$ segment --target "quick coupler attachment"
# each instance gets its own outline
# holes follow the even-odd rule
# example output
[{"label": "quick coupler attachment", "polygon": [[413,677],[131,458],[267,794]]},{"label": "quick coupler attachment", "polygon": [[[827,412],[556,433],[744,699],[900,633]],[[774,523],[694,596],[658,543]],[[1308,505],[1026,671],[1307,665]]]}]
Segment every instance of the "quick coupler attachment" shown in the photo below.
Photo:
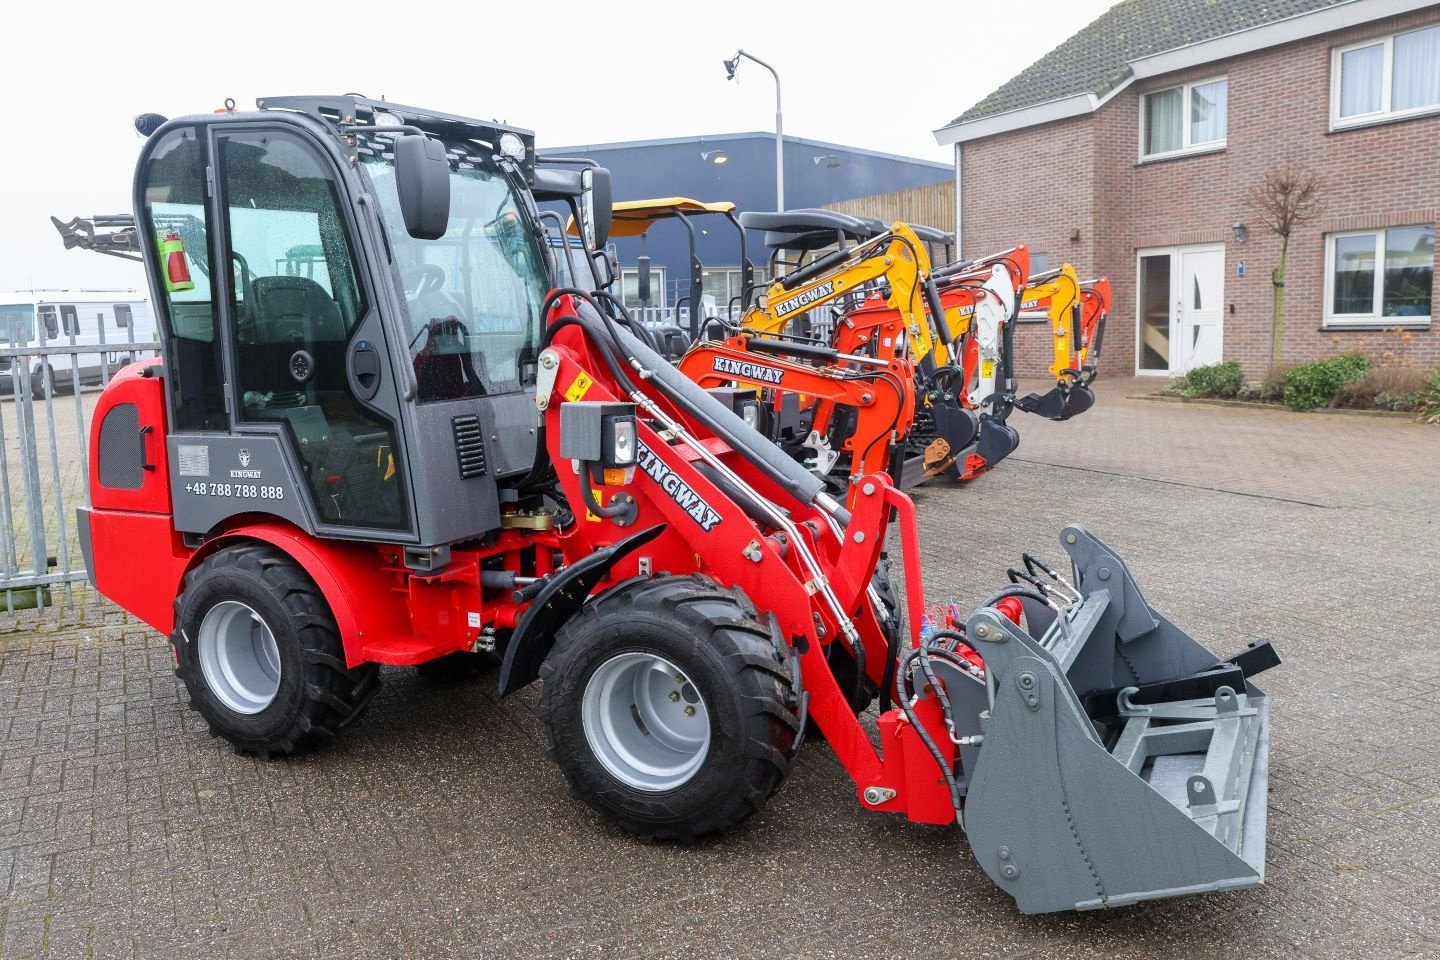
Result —
[{"label": "quick coupler attachment", "polygon": [[1279,661],[1267,643],[1223,661],[1149,606],[1120,557],[1077,524],[1061,533],[1074,573],[1069,581],[1028,555],[1024,570],[1012,571],[1012,589],[1025,605],[1024,629],[994,606],[982,607],[967,620],[965,638],[983,658],[991,709],[966,771],[964,824],[972,849],[985,871],[1027,913],[1119,906],[1149,899],[1256,886],[1263,882],[1269,727],[1268,701],[1249,676]]}]

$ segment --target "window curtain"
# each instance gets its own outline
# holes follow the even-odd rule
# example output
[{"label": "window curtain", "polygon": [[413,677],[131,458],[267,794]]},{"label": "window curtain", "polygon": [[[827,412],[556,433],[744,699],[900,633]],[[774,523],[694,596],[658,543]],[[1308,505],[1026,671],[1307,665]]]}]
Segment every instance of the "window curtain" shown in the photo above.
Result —
[{"label": "window curtain", "polygon": [[1401,111],[1440,104],[1440,26],[1394,37],[1393,48],[1392,110]]},{"label": "window curtain", "polygon": [[1183,104],[1182,87],[1148,95],[1145,99],[1146,136],[1145,151],[1147,155],[1167,152],[1181,149],[1183,128]]},{"label": "window curtain", "polygon": [[1375,45],[1348,51],[1341,55],[1341,84],[1340,117],[1348,117],[1381,111],[1381,95],[1383,74],[1384,44]]},{"label": "window curtain", "polygon": [[1190,144],[1195,145],[1223,141],[1226,137],[1226,124],[1228,93],[1228,82],[1223,80],[1196,86],[1191,91],[1191,119]]}]

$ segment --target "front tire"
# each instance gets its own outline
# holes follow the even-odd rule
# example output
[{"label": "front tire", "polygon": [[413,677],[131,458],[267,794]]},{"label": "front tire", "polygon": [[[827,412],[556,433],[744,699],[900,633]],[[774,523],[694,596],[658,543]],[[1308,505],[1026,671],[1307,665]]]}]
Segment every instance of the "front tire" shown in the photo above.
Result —
[{"label": "front tire", "polygon": [[362,711],[379,687],[378,667],[372,663],[348,670],[336,622],[317,586],[291,558],[269,545],[251,543],[223,548],[207,557],[188,574],[175,607],[176,628],[171,638],[177,661],[176,673],[190,693],[190,706],[206,720],[211,734],[223,737],[239,751],[267,758],[298,753],[323,745]]},{"label": "front tire", "polygon": [[575,795],[597,810],[609,823],[647,839],[690,841],[730,829],[760,810],[788,775],[798,731],[795,658],[742,593],[719,587],[702,576],[629,580],[590,602],[558,632],[555,648],[542,666],[543,692],[536,711],[545,727],[551,757],[559,764]]}]

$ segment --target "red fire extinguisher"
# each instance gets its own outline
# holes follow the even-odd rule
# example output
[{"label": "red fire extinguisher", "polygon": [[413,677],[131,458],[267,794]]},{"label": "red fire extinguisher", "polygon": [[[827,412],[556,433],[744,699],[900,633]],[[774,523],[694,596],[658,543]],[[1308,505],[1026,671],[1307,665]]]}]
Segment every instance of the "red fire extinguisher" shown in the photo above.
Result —
[{"label": "red fire extinguisher", "polygon": [[167,291],[172,293],[194,289],[194,284],[186,261],[183,243],[175,232],[168,230],[158,243],[159,254],[163,261],[165,278]]}]

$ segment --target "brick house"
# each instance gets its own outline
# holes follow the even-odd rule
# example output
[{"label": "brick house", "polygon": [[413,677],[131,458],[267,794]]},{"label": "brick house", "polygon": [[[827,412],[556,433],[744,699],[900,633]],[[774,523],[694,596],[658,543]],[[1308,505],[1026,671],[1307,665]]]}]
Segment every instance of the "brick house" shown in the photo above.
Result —
[{"label": "brick house", "polygon": [[[1070,260],[1085,277],[1107,273],[1115,289],[1101,365],[1108,375],[1173,375],[1204,364],[1234,359],[1256,380],[1271,366],[1272,271],[1281,247],[1245,203],[1248,190],[1270,170],[1289,161],[1320,176],[1322,213],[1291,237],[1286,285],[1285,364],[1355,349],[1374,355],[1399,348],[1418,366],[1440,366],[1440,336],[1432,322],[1435,223],[1440,216],[1440,4],[1399,0],[1275,0],[1264,6],[1243,0],[1125,0],[940,130],[935,137],[955,150],[957,230],[964,255],[982,255],[1023,239],[1051,268]],[[1034,374],[1044,366],[1043,327],[1020,328],[1021,373]]]}]

